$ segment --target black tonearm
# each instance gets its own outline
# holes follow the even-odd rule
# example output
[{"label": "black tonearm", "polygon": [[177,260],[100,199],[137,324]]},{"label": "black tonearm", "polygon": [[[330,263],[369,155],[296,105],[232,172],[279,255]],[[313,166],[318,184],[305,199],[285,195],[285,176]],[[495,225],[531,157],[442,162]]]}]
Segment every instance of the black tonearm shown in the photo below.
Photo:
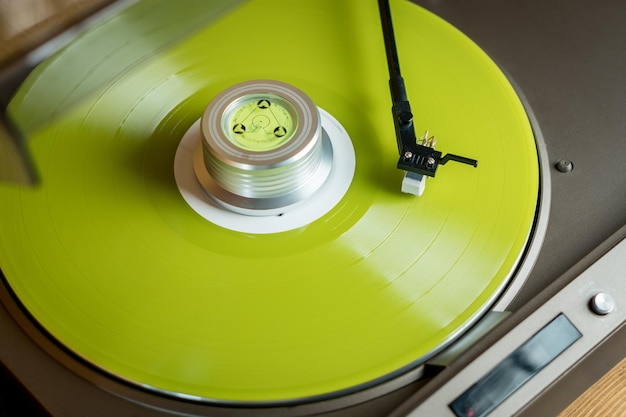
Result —
[{"label": "black tonearm", "polygon": [[427,176],[434,177],[439,164],[444,165],[449,161],[455,161],[471,165],[475,167],[478,165],[476,160],[452,154],[447,154],[442,157],[442,152],[435,150],[435,137],[428,137],[428,131],[419,141],[416,137],[413,120],[413,114],[407,96],[404,80],[401,74],[389,4],[389,0],[378,0],[389,73],[389,83],[393,105],[392,109],[399,155],[398,168],[405,171]]}]

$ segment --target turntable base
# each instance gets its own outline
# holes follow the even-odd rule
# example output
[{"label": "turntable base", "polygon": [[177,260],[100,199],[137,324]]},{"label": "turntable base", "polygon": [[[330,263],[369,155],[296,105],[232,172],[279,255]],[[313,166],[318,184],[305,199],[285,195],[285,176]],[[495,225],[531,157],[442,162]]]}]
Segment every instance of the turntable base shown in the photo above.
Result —
[{"label": "turntable base", "polygon": [[[557,417],[608,417],[626,415],[626,357],[612,369],[599,379],[564,410]],[[4,367],[0,366],[0,404],[1,416],[22,417],[51,417],[40,405],[13,377]]]},{"label": "turntable base", "polygon": [[[566,410],[561,413],[559,417],[577,417],[601,415],[620,416],[626,412],[626,406],[624,403],[624,399],[626,396],[624,389],[626,382],[624,378],[624,369],[625,363],[623,361],[608,373],[601,380],[588,390]],[[551,145],[554,147],[551,151],[551,156],[563,156],[570,152],[570,146],[569,141],[567,147],[559,149],[556,141]],[[579,250],[584,252],[584,244],[592,245],[591,241],[594,241],[594,237],[597,238],[598,229],[596,224],[596,228],[591,228],[593,233],[591,233],[589,239],[585,239],[583,244]],[[561,219],[557,216],[555,224],[560,223],[571,223],[572,214],[564,215]],[[489,25],[484,22],[479,25],[475,22],[480,20],[480,16],[473,16],[467,20],[473,20],[476,27],[488,27]],[[577,166],[577,172],[574,174],[589,174],[590,170],[589,168],[585,169],[582,164]],[[554,248],[560,246],[554,244],[556,240],[553,240],[551,245],[548,245],[546,252],[554,253]],[[550,137],[558,137],[562,129],[552,129]],[[2,414],[4,402],[2,397],[2,393],[0,393],[0,416],[5,417]],[[520,77],[520,73],[516,74],[519,78],[516,81],[522,81],[522,85],[526,80],[526,84],[530,84],[527,78]],[[540,272],[544,272],[538,275],[554,276],[552,269],[546,275],[544,269],[539,268]],[[503,68],[512,68],[516,69],[514,65],[507,65],[506,58],[500,58],[504,60]],[[572,239],[569,244],[569,248],[578,244],[580,240],[576,244],[576,239]],[[548,94],[542,89],[542,97],[552,97],[553,93]],[[542,120],[547,123],[542,124],[544,130],[548,125],[548,131],[550,126],[550,121]],[[557,173],[561,182],[566,182],[565,177]],[[595,217],[604,217],[613,219],[617,216],[608,216],[610,215],[600,216]],[[21,403],[16,409],[20,409],[20,411],[24,411],[24,408]],[[560,241],[562,234],[557,233],[559,241],[558,239],[559,244],[564,242]],[[579,255],[572,252],[570,255],[575,259]],[[595,187],[594,190],[606,189],[604,187]],[[488,38],[495,39],[499,37],[489,35]],[[554,107],[550,106],[545,106],[550,108],[550,115]],[[23,5],[28,7],[29,2],[23,2]],[[561,210],[556,212],[558,213],[565,214],[565,211]],[[588,210],[587,213],[595,213],[595,210]],[[520,59],[524,58],[524,53],[520,53]],[[523,71],[524,74],[532,73],[532,71]],[[36,414],[30,413],[26,414],[30,417]],[[489,44],[489,42],[479,43],[482,45]],[[11,415],[12,417],[20,415],[16,413]],[[562,29],[562,27],[557,24],[553,25]],[[442,5],[442,8],[446,9],[447,5]],[[472,33],[471,37],[476,40],[477,40]],[[498,52],[493,55],[498,58]],[[604,203],[603,207],[608,207],[608,205]],[[550,71],[543,71],[543,75],[548,72]],[[535,106],[538,100],[535,97]],[[463,14],[466,16],[468,15],[467,11]],[[589,102],[594,102],[594,100],[586,100]],[[576,229],[574,226],[574,234],[576,234]],[[579,155],[574,152],[574,160],[575,156]],[[592,175],[588,175],[587,178],[593,177]],[[582,160],[582,156],[577,159],[578,160]],[[606,187],[607,193],[610,187]],[[544,256],[544,258],[550,258],[550,256]],[[0,0],[0,7],[1,5],[3,0]],[[587,226],[585,224],[585,231],[587,230]],[[571,99],[566,102],[573,102]],[[559,227],[554,227],[555,231]],[[563,20],[567,21],[570,19],[565,19]],[[497,46],[499,44],[494,41]],[[511,64],[510,60],[507,64]],[[563,250],[567,252],[567,248]],[[529,291],[529,293],[533,293],[533,291]],[[499,50],[496,47],[496,52]],[[551,103],[548,99],[548,103],[555,104]],[[427,4],[429,2],[422,2]],[[19,5],[22,5],[21,1]],[[54,2],[58,4],[60,2]],[[548,64],[550,61],[548,58]],[[589,124],[593,126],[593,123]],[[29,399],[24,401],[30,401]]]}]

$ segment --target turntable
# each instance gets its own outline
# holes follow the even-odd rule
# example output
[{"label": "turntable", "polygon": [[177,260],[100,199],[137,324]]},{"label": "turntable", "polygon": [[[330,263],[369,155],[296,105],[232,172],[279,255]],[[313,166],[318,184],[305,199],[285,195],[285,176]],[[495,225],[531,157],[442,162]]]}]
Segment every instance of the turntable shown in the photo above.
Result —
[{"label": "turntable", "polygon": [[36,185],[0,184],[0,265],[3,271],[0,360],[52,415],[346,416],[353,415],[551,415],[559,412],[596,379],[587,375],[590,368],[603,373],[624,358],[626,180],[620,162],[624,153],[621,82],[626,56],[620,45],[625,8],[616,2],[594,7],[582,2],[544,5],[522,2],[463,4],[391,1],[392,28],[375,2],[253,0],[242,2],[139,2],[115,6],[41,63],[20,83],[6,110],[7,119],[28,139],[18,153],[30,157],[37,178]]}]

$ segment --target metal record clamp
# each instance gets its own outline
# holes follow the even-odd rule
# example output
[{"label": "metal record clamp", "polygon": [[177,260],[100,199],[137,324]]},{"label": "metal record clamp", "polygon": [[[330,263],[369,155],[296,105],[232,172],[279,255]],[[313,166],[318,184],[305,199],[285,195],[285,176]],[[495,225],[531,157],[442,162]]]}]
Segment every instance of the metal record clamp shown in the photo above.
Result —
[{"label": "metal record clamp", "polygon": [[429,136],[428,131],[418,140],[415,133],[413,121],[413,114],[407,97],[404,80],[401,75],[389,4],[388,0],[378,0],[380,14],[390,78],[389,83],[393,105],[392,110],[399,153],[397,168],[406,171],[402,186],[403,192],[420,196],[424,190],[426,177],[434,177],[438,166],[444,165],[449,161],[455,161],[477,167],[477,160],[453,154],[447,154],[442,157],[442,152],[435,149],[436,141],[435,136]]}]

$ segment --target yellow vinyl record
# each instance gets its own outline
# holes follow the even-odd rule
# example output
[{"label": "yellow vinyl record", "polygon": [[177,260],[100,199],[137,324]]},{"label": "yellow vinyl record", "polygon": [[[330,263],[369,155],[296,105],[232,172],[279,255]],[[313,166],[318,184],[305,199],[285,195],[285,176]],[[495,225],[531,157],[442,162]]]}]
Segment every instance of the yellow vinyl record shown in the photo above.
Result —
[{"label": "yellow vinyl record", "polygon": [[[43,63],[26,81],[9,107],[14,118],[26,126],[34,111],[57,109],[56,121],[34,133],[29,142],[42,183],[34,188],[0,184],[0,263],[6,282],[22,305],[48,334],[74,354],[105,373],[142,387],[192,399],[231,403],[283,403],[336,395],[386,380],[420,363],[448,344],[484,314],[510,280],[524,252],[533,226],[539,192],[538,152],[527,115],[513,88],[490,58],[460,32],[437,17],[406,1],[391,1],[400,59],[418,134],[427,129],[438,136],[437,149],[477,159],[478,168],[456,163],[441,166],[421,197],[403,194],[388,85],[388,75],[377,4],[358,0],[250,0],[176,45],[119,74],[117,79],[70,108],[65,107],[70,96],[111,65],[117,65],[158,34],[158,30],[133,33],[133,14],[146,5],[140,2],[78,37],[72,44]],[[303,225],[278,232],[253,233],[221,226],[202,217],[183,198],[173,173],[179,142],[217,94],[238,82],[263,79],[277,80],[297,87],[339,122],[351,140],[356,163],[347,191],[325,214]],[[127,25],[115,37],[96,36],[114,25]],[[89,71],[74,70],[78,58],[88,65]]]}]

